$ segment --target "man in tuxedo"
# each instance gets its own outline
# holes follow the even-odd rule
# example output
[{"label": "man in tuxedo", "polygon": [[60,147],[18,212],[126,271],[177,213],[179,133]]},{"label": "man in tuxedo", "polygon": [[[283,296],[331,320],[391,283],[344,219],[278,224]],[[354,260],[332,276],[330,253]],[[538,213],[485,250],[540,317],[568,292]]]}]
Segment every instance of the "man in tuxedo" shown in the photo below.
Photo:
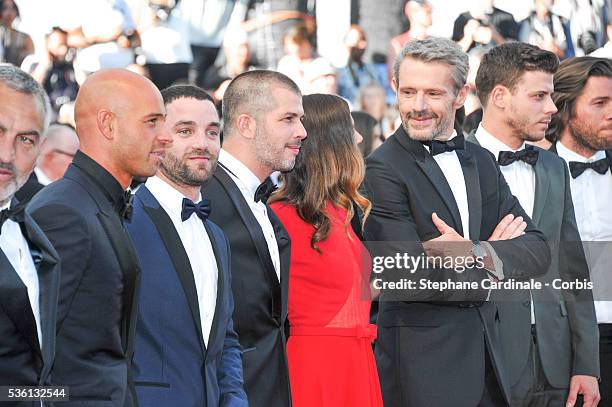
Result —
[{"label": "man in tuxedo", "polygon": [[552,96],[558,111],[553,117],[546,135],[547,139],[552,142],[551,151],[556,152],[567,164],[571,175],[569,179],[577,224],[590,268],[597,321],[599,325],[599,351],[601,374],[600,391],[603,405],[612,404],[612,300],[612,289],[609,276],[612,248],[612,213],[609,206],[612,201],[612,174],[610,168],[612,164],[612,62],[609,58],[577,57],[562,62],[554,77],[554,91]]},{"label": "man in tuxedo", "polygon": [[[368,158],[365,186],[373,205],[363,231],[376,259],[383,255],[389,271],[381,275],[390,280],[400,276],[417,285],[396,290],[391,286],[383,290],[380,297],[376,354],[385,406],[424,406],[441,407],[504,406],[510,402],[499,338],[497,307],[488,300],[490,283],[511,280],[523,280],[543,274],[550,264],[550,251],[542,233],[537,230],[507,186],[493,157],[484,149],[464,140],[453,128],[455,111],[461,107],[466,97],[467,55],[452,41],[440,37],[407,43],[396,61],[393,79],[403,126]],[[410,256],[415,261],[427,254],[427,266],[407,271],[386,260]],[[435,288],[444,282],[449,289]]]},{"label": "man in tuxedo", "polygon": [[[54,360],[56,311],[60,268],[58,255],[35,221],[23,211],[23,206],[14,199],[14,194],[25,182],[32,171],[44,141],[49,103],[44,91],[32,77],[14,66],[2,64],[0,68],[0,131],[0,386],[35,386],[47,384],[50,370]],[[1,405],[31,407],[41,402],[5,402]]]},{"label": "man in tuxedo", "polygon": [[177,406],[240,407],[249,405],[243,387],[241,351],[237,336],[233,328],[232,315],[234,302],[231,287],[229,242],[221,229],[207,218],[214,203],[202,198],[200,190],[203,183],[213,175],[220,148],[220,130],[219,117],[212,98],[199,87],[179,85],[164,89],[162,93],[167,112],[165,130],[173,139],[172,147],[168,149],[156,176],[148,179],[136,192],[133,219],[127,226],[141,263],[141,290],[133,362],[134,377],[140,407]]},{"label": "man in tuxedo", "polygon": [[213,176],[203,190],[203,195],[217,204],[212,210],[210,217],[228,236],[232,250],[232,287],[235,300],[234,325],[242,346],[245,388],[251,407],[285,407],[291,405],[288,371],[285,347],[286,339],[285,328],[287,313],[288,272],[290,257],[290,241],[287,232],[265,202],[275,187],[269,177],[273,171],[291,171],[306,133],[301,121],[303,111],[300,91],[296,84],[284,75],[273,71],[255,70],[238,75],[229,85],[223,98],[224,144],[219,156],[219,164]]},{"label": "man in tuxedo", "polygon": [[57,123],[53,123],[49,127],[46,133],[46,140],[41,150],[37,164],[27,181],[15,195],[20,202],[25,203],[29,202],[33,196],[45,186],[62,177],[75,155],[79,147],[79,142],[76,133],[72,127],[68,125]]},{"label": "man in tuxedo", "polygon": [[27,211],[39,224],[59,254],[62,264],[61,282],[57,318],[56,360],[51,373],[52,384],[70,386],[70,401],[65,406],[136,406],[130,371],[137,308],[139,269],[138,260],[129,237],[122,224],[124,217],[129,217],[131,206],[130,192],[126,190],[134,176],[151,176],[155,174],[166,147],[172,140],[163,130],[165,111],[161,94],[149,80],[126,70],[113,69],[99,71],[88,78],[80,89],[75,106],[76,129],[81,146],[63,178],[40,191],[28,205]]},{"label": "man in tuxedo", "polygon": [[501,337],[512,395],[512,406],[537,405],[558,406],[574,406],[578,394],[584,395],[584,406],[595,406],[599,400],[598,382],[599,372],[597,328],[591,290],[561,290],[553,288],[555,279],[571,282],[590,278],[576,223],[569,181],[569,173],[563,161],[553,153],[525,143],[541,141],[552,116],[557,110],[552,100],[553,76],[559,65],[556,55],[532,45],[515,42],[492,48],[482,59],[476,78],[477,90],[484,110],[482,122],[476,131],[467,139],[490,151],[496,158],[507,183],[525,211],[550,242],[560,242],[552,253],[551,268],[540,280],[543,284],[542,289],[509,291],[491,298],[498,301]]}]

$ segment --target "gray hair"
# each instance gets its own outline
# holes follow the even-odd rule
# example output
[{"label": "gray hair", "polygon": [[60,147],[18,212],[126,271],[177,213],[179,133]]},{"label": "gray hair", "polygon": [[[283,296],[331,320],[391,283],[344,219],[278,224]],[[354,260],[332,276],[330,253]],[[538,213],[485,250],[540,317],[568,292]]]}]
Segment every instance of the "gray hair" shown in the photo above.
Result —
[{"label": "gray hair", "polygon": [[11,64],[2,63],[0,66],[0,83],[15,91],[23,94],[32,95],[39,101],[43,111],[43,136],[45,133],[49,126],[51,118],[51,108],[49,98],[42,86],[27,73]]},{"label": "gray hair", "polygon": [[394,62],[393,71],[395,81],[399,84],[399,72],[400,66],[404,59],[408,57],[425,62],[440,62],[445,63],[453,68],[452,75],[457,92],[466,84],[469,67],[469,59],[467,54],[461,50],[458,44],[449,39],[436,37],[429,37],[423,40],[418,40],[408,41]]}]

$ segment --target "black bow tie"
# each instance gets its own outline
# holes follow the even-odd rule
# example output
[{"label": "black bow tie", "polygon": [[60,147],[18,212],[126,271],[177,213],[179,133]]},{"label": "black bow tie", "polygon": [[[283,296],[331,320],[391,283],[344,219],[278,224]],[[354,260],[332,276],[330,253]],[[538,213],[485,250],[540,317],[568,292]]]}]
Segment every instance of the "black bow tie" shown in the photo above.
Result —
[{"label": "black bow tie", "polygon": [[522,161],[532,166],[536,165],[539,155],[539,151],[535,150],[533,146],[528,145],[523,149],[515,152],[509,151],[500,151],[498,158],[498,163],[502,166],[506,166],[511,164],[517,161]]},{"label": "black bow tie", "polygon": [[593,162],[583,162],[569,161],[569,167],[572,178],[576,178],[582,174],[586,169],[591,169],[595,171],[600,174],[605,174],[610,167],[610,163],[607,158],[603,158]]},{"label": "black bow tie", "polygon": [[434,156],[441,153],[450,152],[457,150],[463,150],[465,145],[464,136],[457,136],[452,139],[445,141],[433,140],[429,142],[422,143],[430,148],[430,155]]},{"label": "black bow tie", "polygon": [[10,219],[18,223],[23,222],[23,214],[25,205],[21,204],[16,205],[16,206],[9,208],[0,211],[0,234],[3,225],[6,221],[6,220]]},{"label": "black bow tie", "polygon": [[267,177],[265,181],[261,184],[259,186],[255,192],[254,198],[255,202],[260,202],[267,203],[270,196],[277,188],[270,177]]},{"label": "black bow tie", "polygon": [[130,221],[132,217],[133,211],[133,202],[134,196],[129,189],[123,192],[123,198],[120,204],[119,215],[120,213],[121,218]]},{"label": "black bow tie", "polygon": [[211,204],[210,200],[206,199],[202,200],[197,204],[187,198],[183,198],[182,204],[181,219],[183,222],[189,219],[194,212],[204,223],[206,221],[211,211]]}]

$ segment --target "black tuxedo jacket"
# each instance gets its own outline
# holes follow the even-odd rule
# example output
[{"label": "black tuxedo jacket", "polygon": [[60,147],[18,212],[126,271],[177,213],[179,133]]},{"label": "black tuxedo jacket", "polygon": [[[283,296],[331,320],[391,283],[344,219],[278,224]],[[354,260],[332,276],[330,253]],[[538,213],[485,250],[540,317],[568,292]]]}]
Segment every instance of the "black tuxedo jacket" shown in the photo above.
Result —
[{"label": "black tuxedo jacket", "polygon": [[[131,241],[114,206],[96,177],[113,177],[79,151],[63,178],[45,188],[28,205],[27,210],[38,223],[58,252],[62,263],[61,282],[57,318],[56,358],[51,374],[51,384],[70,386],[70,402],[62,402],[61,406],[131,406],[136,404],[129,374],[137,307],[137,288],[140,269]],[[97,171],[92,177],[92,167]]]},{"label": "black tuxedo jacket", "polygon": [[[39,290],[39,308],[42,337],[39,343],[35,320],[28,297],[27,289],[0,247],[0,385],[5,386],[9,385],[34,386],[48,384],[49,373],[54,361],[56,315],[60,273],[60,264],[58,255],[35,221],[29,215],[22,213],[18,222],[29,247],[38,274]],[[40,405],[40,402],[2,402],[3,406],[28,407]]]},{"label": "black tuxedo jacket", "polygon": [[233,318],[235,330],[238,334],[243,351],[243,363],[245,387],[250,407],[285,407],[291,405],[288,371],[285,348],[286,336],[284,328],[287,316],[287,300],[290,254],[290,239],[285,229],[269,207],[267,213],[274,228],[279,250],[281,270],[279,283],[262,230],[239,189],[230,176],[222,167],[218,166],[214,175],[202,191],[203,197],[212,200],[212,210],[209,218],[223,230],[229,239],[232,252],[232,286],[235,303]]},{"label": "black tuxedo jacket", "polygon": [[24,185],[16,192],[15,197],[22,203],[26,203],[30,201],[35,194],[45,187],[45,186],[38,182],[37,176],[33,171]]},{"label": "black tuxedo jacket", "polygon": [[[401,301],[390,301],[389,292],[383,292],[380,299],[378,323],[379,331],[376,353],[385,406],[434,406],[439,407],[476,406],[482,396],[485,373],[485,346],[492,359],[492,363],[505,398],[509,401],[509,391],[500,346],[497,311],[494,303],[486,302],[488,290],[415,290],[402,293]],[[393,255],[398,252],[416,256],[423,255],[422,242],[441,235],[431,220],[432,211],[459,233],[463,234],[460,214],[449,185],[440,167],[422,144],[409,138],[402,127],[368,158],[365,187],[373,206],[364,228],[365,239],[374,243],[382,255]],[[550,264],[550,252],[542,233],[536,229],[510,191],[492,155],[481,147],[466,142],[465,149],[457,151],[465,180],[468,200],[470,237],[474,240],[487,240],[500,220],[509,213],[523,217],[527,223],[526,234],[512,241],[491,243],[502,262],[505,279],[527,279],[543,274]],[[488,277],[484,270],[472,269],[462,273],[438,270],[419,272],[418,278],[434,280],[470,281],[479,282]]]}]

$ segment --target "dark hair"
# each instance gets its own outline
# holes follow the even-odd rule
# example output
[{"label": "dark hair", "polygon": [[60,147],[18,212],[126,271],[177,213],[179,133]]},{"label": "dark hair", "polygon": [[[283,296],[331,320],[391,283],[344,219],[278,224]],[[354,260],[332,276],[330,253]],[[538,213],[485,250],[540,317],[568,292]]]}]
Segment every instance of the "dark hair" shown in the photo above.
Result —
[{"label": "dark hair", "polygon": [[588,56],[570,58],[562,62],[554,77],[554,90],[552,98],[558,110],[553,116],[550,124],[546,132],[546,139],[552,143],[556,142],[574,113],[575,105],[575,101],[581,94],[587,82],[590,77],[612,77],[612,61],[607,58],[599,58]]},{"label": "dark hair", "polygon": [[[20,13],[19,8],[16,1],[14,0],[10,0],[12,3],[15,10],[16,16],[17,17],[19,18],[20,17]],[[1,12],[4,5],[7,1],[8,0],[0,0],[0,12]]]},{"label": "dark hair", "polygon": [[273,86],[281,86],[296,94],[301,96],[301,92],[299,88],[293,80],[281,73],[269,70],[252,70],[240,74],[233,79],[228,86],[224,94],[222,102],[222,115],[224,123],[224,133],[226,137],[230,136],[234,121],[240,114],[247,113],[255,116],[265,110],[269,110],[275,101],[271,88]]},{"label": "dark hair", "polygon": [[483,116],[483,108],[478,108],[466,116],[464,120],[462,125],[462,129],[465,133],[469,134],[476,130],[478,126],[482,120]]},{"label": "dark hair", "polygon": [[501,85],[513,92],[515,87],[525,72],[530,71],[540,71],[554,74],[559,66],[559,61],[557,56],[553,53],[549,51],[543,50],[534,45],[518,42],[510,42],[492,48],[488,52],[483,55],[476,77],[475,82],[478,96],[483,107],[485,109],[490,94],[496,85]]},{"label": "dark hair", "polygon": [[58,26],[54,26],[45,34],[45,38],[49,38],[52,34],[57,33],[59,33],[63,35],[68,35],[68,32]]},{"label": "dark hair", "polygon": [[290,27],[286,32],[284,36],[284,40],[289,39],[297,44],[310,43],[312,46],[312,34],[308,27],[305,23],[299,23]]},{"label": "dark hair", "polygon": [[303,97],[304,114],[304,124],[308,137],[304,140],[292,171],[284,174],[281,188],[272,196],[271,201],[285,201],[296,208],[297,213],[304,221],[313,226],[315,230],[311,238],[311,247],[320,253],[317,243],[326,239],[329,235],[331,228],[331,222],[325,210],[326,204],[331,203],[347,210],[345,225],[347,232],[354,214],[353,203],[364,213],[362,223],[370,212],[371,203],[357,191],[363,181],[365,170],[365,164],[354,139],[354,134],[348,103],[338,96],[326,94],[311,94]]},{"label": "dark hair", "polygon": [[202,101],[209,101],[215,104],[214,99],[205,91],[203,89],[193,85],[173,85],[160,91],[165,105],[167,105],[171,103],[175,100],[182,98],[190,98]]},{"label": "dark hair", "polygon": [[352,111],[351,115],[354,121],[355,129],[362,135],[363,139],[362,143],[358,146],[361,152],[363,157],[367,157],[373,150],[373,146],[374,128],[378,123],[376,119],[367,112],[359,111]]}]

